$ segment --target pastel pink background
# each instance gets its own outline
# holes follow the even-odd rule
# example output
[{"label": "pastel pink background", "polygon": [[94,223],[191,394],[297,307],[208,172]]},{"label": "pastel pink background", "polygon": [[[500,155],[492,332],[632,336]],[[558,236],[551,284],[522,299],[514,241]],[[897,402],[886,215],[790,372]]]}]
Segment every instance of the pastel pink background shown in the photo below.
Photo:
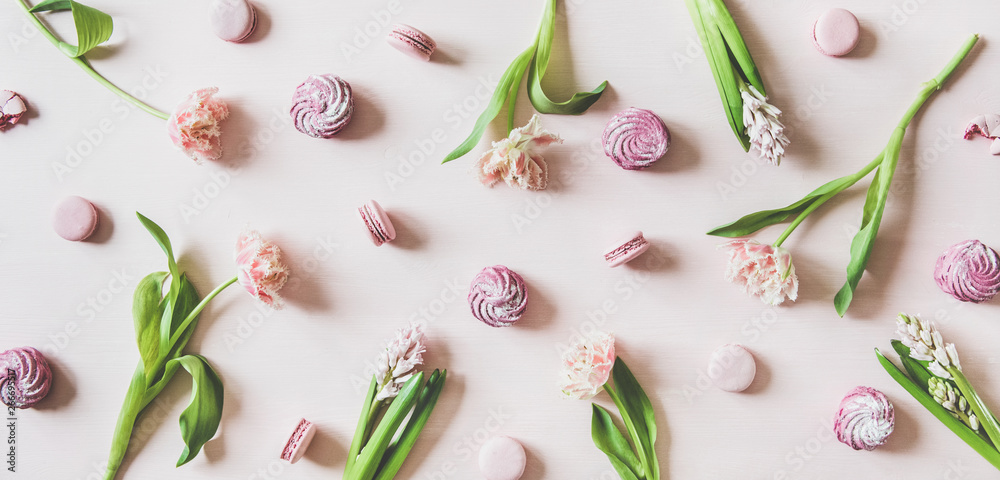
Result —
[{"label": "pastel pink background", "polygon": [[[545,151],[555,182],[543,193],[479,186],[468,170],[485,143],[467,157],[441,167],[437,162],[466,136],[505,66],[534,38],[542,0],[301,2],[258,0],[260,31],[247,44],[227,44],[210,33],[207,2],[90,1],[117,20],[111,44],[88,55],[102,74],[167,111],[195,88],[217,85],[233,110],[224,137],[227,165],[196,166],[171,147],[161,120],[124,106],[35,32],[13,1],[0,2],[0,87],[22,92],[32,108],[26,123],[2,134],[0,245],[0,348],[30,345],[49,351],[57,382],[41,408],[19,412],[19,472],[3,478],[84,480],[97,477],[137,355],[130,313],[131,292],[139,278],[166,265],[161,252],[133,215],[138,210],[164,226],[194,283],[203,294],[233,275],[232,250],[237,235],[247,223],[280,245],[293,269],[285,311],[262,315],[247,295],[233,287],[208,307],[189,349],[207,356],[225,380],[226,406],[220,433],[189,466],[172,467],[182,449],[176,418],[188,401],[189,381],[180,375],[138,428],[140,443],[129,452],[124,478],[187,479],[339,479],[360,407],[364,377],[384,338],[411,318],[426,318],[431,342],[427,366],[449,368],[448,383],[435,414],[399,477],[426,480],[480,478],[475,452],[490,431],[524,442],[529,456],[525,479],[611,479],[610,463],[590,442],[590,405],[561,398],[555,385],[559,344],[596,327],[617,333],[619,350],[653,399],[661,435],[656,447],[664,470],[673,479],[867,478],[878,479],[994,478],[997,472],[907,395],[877,364],[872,348],[888,349],[899,310],[937,318],[945,337],[959,345],[963,366],[989,404],[1000,407],[998,303],[961,305],[937,289],[931,275],[936,256],[954,242],[975,238],[1000,249],[1000,228],[995,215],[1000,159],[989,155],[987,140],[962,141],[964,124],[977,114],[1000,111],[1000,15],[993,1],[728,1],[789,129],[792,145],[780,168],[758,165],[734,140],[683,1],[561,1],[548,89],[556,99],[610,81],[605,97],[581,117],[544,116],[542,124],[567,140]],[[918,115],[904,142],[899,170],[872,260],[847,318],[836,316],[831,299],[843,281],[851,236],[860,219],[864,186],[858,186],[810,218],[788,241],[802,283],[798,303],[771,309],[723,281],[724,257],[704,231],[748,212],[788,204],[821,183],[856,170],[876,156],[923,81],[932,78],[973,31],[985,37],[951,83]],[[335,140],[315,140],[293,130],[287,114],[292,90],[311,73],[335,73],[352,83],[358,108],[352,124]],[[647,172],[622,171],[603,155],[597,143],[606,120],[629,105],[654,110],[671,129],[673,144],[666,157]],[[896,405],[897,431],[883,449],[859,453],[835,441],[828,429],[841,396],[858,384],[882,389]],[[516,328],[492,330],[474,320],[463,298],[476,271],[499,262],[519,272],[530,285],[528,314]],[[723,343],[742,343],[757,355],[759,377],[747,394],[730,394],[706,386],[704,373],[710,352]],[[813,19],[835,5],[855,11],[864,36],[854,54],[838,59],[821,56],[809,40]],[[84,195],[100,207],[103,223],[93,242],[67,243],[52,232],[50,210],[66,195]],[[412,24],[433,36],[440,48],[431,63],[414,62],[385,44],[379,19]],[[388,210],[399,234],[394,244],[372,247],[353,210],[373,197]],[[642,229],[655,247],[627,268],[608,269],[600,256],[607,244],[633,229]],[[281,447],[300,416],[315,421],[320,431],[303,461],[293,466],[277,463]],[[517,124],[527,122],[532,112],[523,94],[517,106]],[[54,21],[58,31],[71,37],[68,15]],[[775,227],[756,236],[769,243],[781,232]],[[494,141],[503,131],[497,120],[485,136]]]}]

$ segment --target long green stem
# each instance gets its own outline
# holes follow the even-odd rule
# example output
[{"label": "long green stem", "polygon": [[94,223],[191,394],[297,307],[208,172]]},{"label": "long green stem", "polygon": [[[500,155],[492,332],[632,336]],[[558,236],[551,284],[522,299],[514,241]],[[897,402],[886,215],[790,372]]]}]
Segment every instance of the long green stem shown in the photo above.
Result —
[{"label": "long green stem", "polygon": [[[169,119],[169,114],[159,110],[149,105],[123,90],[115,85],[95,71],[91,65],[82,57],[70,57],[70,59],[86,72],[90,76],[110,90],[122,98],[128,101],[144,111],[164,120]],[[23,0],[18,1],[30,19],[41,33],[55,46],[62,51],[61,47],[62,42],[37,18],[35,14],[30,11],[31,7]]]},{"label": "long green stem", "polygon": [[145,406],[144,401],[146,386],[143,366],[140,361],[134,374],[121,409],[114,432],[107,467],[105,471],[104,480],[114,480],[126,454],[135,424]]},{"label": "long green stem", "polygon": [[190,313],[183,321],[176,330],[174,335],[170,338],[170,345],[175,345],[189,325],[200,313],[207,305],[211,300],[229,286],[238,281],[238,277],[233,277],[233,278],[225,282],[217,287],[204,298],[201,301]]},{"label": "long green stem", "polygon": [[968,402],[973,411],[979,419],[981,425],[995,447],[1000,447],[1000,425],[997,420],[982,401],[971,384],[961,371],[953,366],[946,369],[952,376],[956,385]]},{"label": "long green stem", "polygon": [[[946,82],[969,53],[978,40],[978,34],[973,34],[966,41],[958,52],[935,78],[925,83],[917,98],[910,106],[896,127],[905,130],[919,111],[930,97]],[[830,199],[850,187],[869,174],[883,163],[887,158],[885,149],[879,156],[855,174],[842,178],[846,182],[837,189],[826,194],[819,198],[801,213],[797,217],[784,231],[774,243],[775,247],[779,247],[806,217]],[[893,155],[888,157],[895,157],[892,162],[893,171],[895,160],[898,160],[898,147]]]},{"label": "long green stem", "polygon": [[797,217],[783,232],[774,244],[775,247],[779,247],[798,226],[804,221],[806,217],[826,202],[838,194],[850,187],[869,174],[882,163],[884,152],[878,155],[873,161],[854,174],[842,178],[843,184],[836,189],[822,196],[814,202],[801,213]]}]

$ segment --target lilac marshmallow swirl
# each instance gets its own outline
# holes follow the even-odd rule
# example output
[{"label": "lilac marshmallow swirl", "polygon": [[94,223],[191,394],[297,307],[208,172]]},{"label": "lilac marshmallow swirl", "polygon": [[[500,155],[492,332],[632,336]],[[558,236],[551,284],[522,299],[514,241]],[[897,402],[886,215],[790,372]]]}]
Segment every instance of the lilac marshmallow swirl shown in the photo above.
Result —
[{"label": "lilac marshmallow swirl", "polygon": [[10,350],[0,353],[0,399],[5,404],[12,407],[23,408],[31,407],[40,401],[48,394],[51,384],[52,373],[49,366],[43,355],[37,350],[31,347],[24,347]]},{"label": "lilac marshmallow swirl", "polygon": [[339,77],[331,74],[324,75],[310,75],[296,90],[293,96],[293,104],[290,112],[297,130],[314,138],[331,138],[342,130],[351,120],[354,107],[352,91],[350,85]]},{"label": "lilac marshmallow swirl", "polygon": [[525,283],[520,275],[501,265],[484,268],[473,280],[468,297],[473,315],[482,322],[493,327],[509,327],[519,320],[525,311],[527,300],[527,293]]},{"label": "lilac marshmallow swirl", "polygon": [[934,275],[937,285],[944,291],[960,301],[979,303],[990,300],[1000,291],[1000,257],[994,250],[977,240],[970,240],[952,246],[939,257],[936,264]]},{"label": "lilac marshmallow swirl", "polygon": [[856,450],[865,450],[870,451],[884,444],[894,428],[894,410],[892,405],[883,393],[870,387],[858,386],[849,392],[842,400],[834,422],[834,430],[839,440]]},{"label": "lilac marshmallow swirl", "polygon": [[654,113],[648,110],[632,107],[619,113],[610,120],[603,133],[602,141],[605,153],[609,157],[622,168],[628,170],[639,170],[649,167],[666,153],[670,143],[670,135],[663,121]]}]

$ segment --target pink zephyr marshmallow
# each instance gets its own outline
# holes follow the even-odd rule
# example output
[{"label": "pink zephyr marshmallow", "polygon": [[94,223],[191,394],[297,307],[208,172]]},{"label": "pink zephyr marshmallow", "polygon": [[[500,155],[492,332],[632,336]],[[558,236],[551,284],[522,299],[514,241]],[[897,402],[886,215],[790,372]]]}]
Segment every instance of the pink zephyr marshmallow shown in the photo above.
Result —
[{"label": "pink zephyr marshmallow", "polygon": [[994,155],[1000,155],[1000,115],[994,114],[979,115],[970,122],[965,131],[964,138],[968,140],[977,135],[985,137],[994,140],[990,149],[990,153]]}]

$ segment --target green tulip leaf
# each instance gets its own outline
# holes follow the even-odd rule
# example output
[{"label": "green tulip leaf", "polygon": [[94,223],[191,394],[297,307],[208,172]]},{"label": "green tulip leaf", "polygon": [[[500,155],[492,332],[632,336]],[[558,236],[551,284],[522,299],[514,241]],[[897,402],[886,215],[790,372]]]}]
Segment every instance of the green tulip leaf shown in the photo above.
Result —
[{"label": "green tulip leaf", "polygon": [[143,278],[136,287],[133,297],[133,317],[136,335],[136,340],[144,369],[144,374],[147,380],[152,379],[155,372],[151,371],[155,365],[160,353],[159,346],[159,326],[163,314],[162,293],[162,286],[168,274],[167,272],[155,272]]},{"label": "green tulip leaf", "polygon": [[[553,102],[545,93],[542,87],[542,80],[546,73],[550,59],[555,28],[556,0],[548,0],[536,41],[536,47],[535,55],[531,63],[527,89],[529,99],[536,110],[542,114],[581,115],[600,98],[607,85],[606,81],[590,92],[580,92],[573,95],[571,99],[560,103]],[[513,109],[513,101],[510,108]]]},{"label": "green tulip leaf", "polygon": [[371,437],[361,450],[353,470],[345,473],[344,480],[369,480],[373,479],[391,441],[396,435],[400,427],[415,405],[418,395],[423,390],[423,372],[419,372],[408,380],[401,389],[399,393],[391,402],[387,411],[376,427]]},{"label": "green tulip leaf", "polygon": [[[458,147],[446,156],[442,163],[446,163],[461,157],[473,149],[480,141],[489,123],[497,116],[513,90],[518,88],[521,79],[530,62],[536,47],[532,46],[520,54],[510,65],[504,73],[500,80],[486,109],[478,118],[472,132]],[[513,110],[515,105],[511,104],[508,108]],[[509,125],[513,121],[508,119]]]},{"label": "green tulip leaf", "polygon": [[593,409],[592,422],[592,438],[596,446],[607,455],[613,467],[618,473],[622,480],[638,480],[644,478],[642,465],[624,435],[614,423],[610,414],[602,407],[596,404],[592,404]]},{"label": "green tulip leaf", "polygon": [[616,394],[613,398],[636,446],[637,451],[646,471],[645,479],[650,480],[655,480],[659,478],[659,468],[654,446],[657,435],[657,430],[654,413],[650,400],[623,360],[618,356],[612,369],[612,378],[614,382],[614,390]]},{"label": "green tulip leaf", "polygon": [[222,416],[224,397],[223,385],[221,380],[205,358],[199,355],[187,355],[171,360],[167,365],[167,369],[175,371],[178,367],[182,367],[192,376],[192,389],[191,400],[188,406],[181,414],[179,420],[181,434],[185,447],[177,463],[178,467],[187,463],[197,456],[204,444],[212,438],[217,432]]},{"label": "green tulip leaf", "polygon": [[71,10],[78,39],[77,45],[75,46],[62,41],[57,42],[58,48],[71,58],[80,57],[92,49],[105,42],[109,39],[113,31],[113,20],[109,15],[94,8],[69,0],[46,0],[29,9],[31,13],[50,11],[57,12],[57,11]]}]

